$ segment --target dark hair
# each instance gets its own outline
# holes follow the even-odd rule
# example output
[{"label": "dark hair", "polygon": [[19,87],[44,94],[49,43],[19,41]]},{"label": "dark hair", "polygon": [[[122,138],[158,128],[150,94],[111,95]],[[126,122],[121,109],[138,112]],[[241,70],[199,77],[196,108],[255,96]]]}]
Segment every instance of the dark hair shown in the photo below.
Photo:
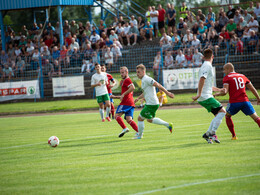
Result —
[{"label": "dark hair", "polygon": [[96,62],[95,65],[96,66],[100,64]]},{"label": "dark hair", "polygon": [[206,49],[205,49],[203,54],[205,59],[210,59],[211,58],[213,54],[213,50],[209,48],[208,48]]}]

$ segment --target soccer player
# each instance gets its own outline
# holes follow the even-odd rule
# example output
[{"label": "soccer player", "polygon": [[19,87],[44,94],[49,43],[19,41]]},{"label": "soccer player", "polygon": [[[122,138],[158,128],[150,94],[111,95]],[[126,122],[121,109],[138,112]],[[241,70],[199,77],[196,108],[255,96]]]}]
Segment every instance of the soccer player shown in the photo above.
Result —
[{"label": "soccer player", "polygon": [[[108,93],[110,97],[112,94],[112,89],[115,85],[116,83],[112,75],[108,73],[106,73],[106,68],[105,64],[102,64],[101,67],[101,71],[105,73],[106,74],[108,79],[108,83],[106,87],[107,87]],[[112,98],[110,98],[111,111],[112,119],[114,119],[114,102]],[[111,83],[112,81],[112,85]]]},{"label": "soccer player", "polygon": [[235,72],[233,64],[229,63],[226,63],[223,68],[226,76],[223,79],[223,88],[221,89],[216,88],[218,89],[215,90],[219,92],[214,95],[215,96],[223,96],[229,93],[229,104],[227,105],[226,122],[227,125],[232,135],[232,140],[237,140],[237,137],[234,128],[234,124],[231,117],[237,113],[241,110],[245,115],[249,115],[258,125],[260,128],[260,118],[255,111],[252,105],[247,96],[245,88],[247,87],[254,95],[257,99],[257,103],[259,106],[260,102],[260,97],[257,91],[254,87],[253,85],[247,77],[242,74],[237,73]]},{"label": "soccer player", "polygon": [[108,84],[108,79],[106,74],[102,72],[101,73],[101,68],[100,64],[96,63],[95,66],[96,73],[93,76],[92,74],[91,83],[91,87],[93,87],[95,88],[97,101],[99,105],[99,110],[102,121],[103,122],[105,122],[104,113],[104,103],[102,102],[105,102],[106,112],[106,119],[109,121],[111,121],[109,115],[111,107],[110,106],[110,100],[107,89],[106,85]]},{"label": "soccer player", "polygon": [[208,112],[212,112],[215,117],[214,118],[211,122],[209,127],[206,133],[202,136],[209,144],[213,144],[212,140],[216,142],[216,143],[220,143],[216,134],[216,132],[218,128],[221,123],[224,116],[225,116],[226,112],[224,108],[221,104],[220,102],[215,99],[214,98],[212,94],[213,84],[213,73],[212,64],[214,56],[213,55],[213,51],[210,49],[206,49],[204,52],[204,62],[201,67],[199,71],[199,81],[198,85],[197,96],[191,98],[195,101],[198,100],[198,103],[202,106],[207,109]]},{"label": "soccer player", "polygon": [[159,118],[155,118],[155,116],[156,112],[159,107],[159,101],[157,97],[155,87],[159,88],[161,90],[167,94],[170,98],[174,98],[174,94],[166,90],[162,85],[157,82],[152,78],[146,75],[146,68],[143,64],[139,64],[136,68],[137,76],[141,80],[142,84],[141,85],[143,92],[135,101],[135,103],[139,101],[140,99],[145,98],[146,103],[139,116],[138,117],[138,135],[137,133],[135,139],[141,139],[143,134],[144,128],[144,120],[147,119],[147,121],[154,124],[163,125],[167,127],[170,131],[172,134],[173,124],[164,121]]},{"label": "soccer player", "polygon": [[119,99],[121,100],[121,102],[116,111],[116,115],[115,118],[120,126],[124,129],[122,131],[119,135],[119,137],[123,137],[125,133],[129,132],[129,130],[124,123],[122,118],[121,117],[124,113],[125,115],[125,120],[126,120],[128,124],[130,124],[133,129],[137,132],[138,132],[138,128],[136,123],[133,120],[133,115],[135,107],[133,96],[133,92],[135,88],[135,87],[128,75],[128,68],[124,66],[122,67],[120,67],[120,71],[121,77],[122,79],[120,83],[121,89],[121,96],[116,96],[112,95],[109,97]]}]

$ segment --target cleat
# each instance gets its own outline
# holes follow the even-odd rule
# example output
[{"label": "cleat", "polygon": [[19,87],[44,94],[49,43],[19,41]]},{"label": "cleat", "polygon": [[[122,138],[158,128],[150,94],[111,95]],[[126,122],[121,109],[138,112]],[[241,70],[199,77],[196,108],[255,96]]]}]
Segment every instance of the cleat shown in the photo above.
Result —
[{"label": "cleat", "polygon": [[143,135],[142,137],[142,133],[140,137],[138,132],[137,132],[134,137],[133,139],[142,139]]},{"label": "cleat", "polygon": [[102,122],[105,122],[105,119],[102,119]]},{"label": "cleat", "polygon": [[115,116],[113,114],[112,117],[113,121],[115,118]]},{"label": "cleat", "polygon": [[217,135],[213,134],[215,135],[210,135],[209,137],[216,143],[220,143],[220,141],[218,139]]},{"label": "cleat", "polygon": [[110,122],[111,121],[110,117],[106,117],[107,121]]},{"label": "cleat", "polygon": [[172,133],[173,127],[173,123],[169,123],[169,127],[168,128],[170,132],[171,133]]},{"label": "cleat", "polygon": [[123,137],[124,135],[125,134],[129,132],[129,129],[126,129],[122,130],[122,131],[119,135],[118,137]]},{"label": "cleat", "polygon": [[209,143],[207,144],[212,144],[213,143],[209,136],[208,136],[205,134],[207,133],[203,134],[202,138],[203,138]]},{"label": "cleat", "polygon": [[233,136],[231,140],[238,140],[237,136],[234,136],[234,138]]}]

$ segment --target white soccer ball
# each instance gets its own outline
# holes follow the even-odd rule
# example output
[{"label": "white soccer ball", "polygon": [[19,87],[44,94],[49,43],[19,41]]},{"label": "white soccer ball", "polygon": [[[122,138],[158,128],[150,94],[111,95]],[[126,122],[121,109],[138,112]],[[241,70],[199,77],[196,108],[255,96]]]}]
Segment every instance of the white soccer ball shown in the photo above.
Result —
[{"label": "white soccer ball", "polygon": [[48,144],[52,147],[57,147],[59,144],[59,138],[55,136],[51,136],[48,140]]}]

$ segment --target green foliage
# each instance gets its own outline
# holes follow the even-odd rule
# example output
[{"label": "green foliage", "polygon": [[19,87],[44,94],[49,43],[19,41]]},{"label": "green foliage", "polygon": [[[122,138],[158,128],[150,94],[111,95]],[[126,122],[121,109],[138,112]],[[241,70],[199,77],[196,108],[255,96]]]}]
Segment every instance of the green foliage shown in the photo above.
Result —
[{"label": "green foliage", "polygon": [[4,24],[7,25],[12,25],[13,23],[13,22],[10,16],[8,15],[6,15],[3,20]]}]

